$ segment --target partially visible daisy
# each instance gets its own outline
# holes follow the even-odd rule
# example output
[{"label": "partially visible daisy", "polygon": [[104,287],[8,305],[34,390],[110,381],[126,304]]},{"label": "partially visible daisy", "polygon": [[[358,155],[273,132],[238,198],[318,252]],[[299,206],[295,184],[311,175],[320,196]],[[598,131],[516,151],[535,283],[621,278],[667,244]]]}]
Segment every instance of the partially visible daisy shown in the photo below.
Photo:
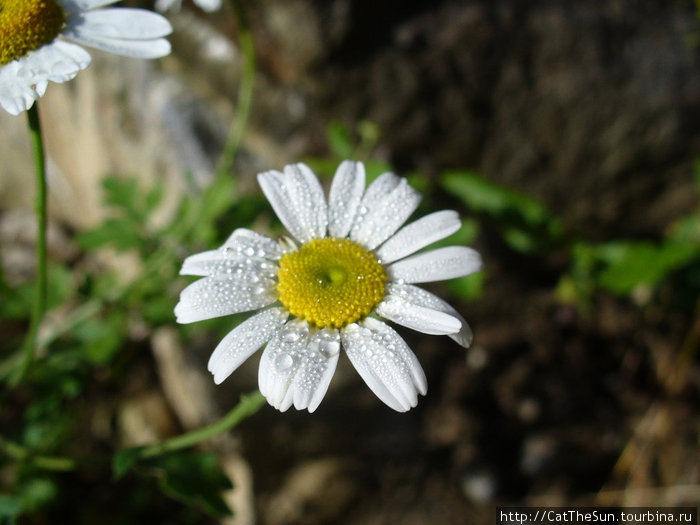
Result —
[{"label": "partially visible daisy", "polygon": [[169,54],[171,49],[169,42],[164,37],[172,31],[171,25],[163,16],[143,9],[127,8],[96,9],[114,3],[119,0],[0,0],[0,105],[7,111],[15,115],[30,108],[35,100],[43,96],[49,81],[60,83],[70,80],[90,64],[91,57],[82,47],[66,41],[61,37],[115,54],[140,58],[157,58]]},{"label": "partially visible daisy", "polygon": [[[156,0],[155,7],[158,11],[164,12],[169,10],[178,11],[181,9],[182,0]],[[221,8],[221,0],[194,0],[195,4],[206,12],[213,12]]]},{"label": "partially visible daisy", "polygon": [[207,365],[218,385],[259,348],[265,345],[259,368],[259,388],[270,404],[283,412],[292,406],[314,412],[325,395],[342,349],[371,390],[392,409],[402,412],[416,406],[418,395],[427,393],[427,382],[420,363],[405,342],[383,319],[429,334],[447,335],[466,348],[473,338],[468,324],[452,306],[433,294],[413,284],[466,276],[481,269],[480,254],[468,247],[452,246],[416,253],[420,249],[457,231],[461,225],[457,212],[448,210],[432,213],[400,228],[419,205],[420,196],[405,180],[389,172],[378,177],[365,191],[365,171],[362,163],[345,161],[337,168],[327,203],[320,182],[305,164],[285,166],[284,172],[270,171],[257,175],[260,184],[278,217],[294,238],[275,240],[247,229],[236,229],[221,248],[187,257],[180,273],[205,277],[185,287],[175,310],[178,323],[188,323],[235,313],[259,310],[233,330],[218,344]]}]

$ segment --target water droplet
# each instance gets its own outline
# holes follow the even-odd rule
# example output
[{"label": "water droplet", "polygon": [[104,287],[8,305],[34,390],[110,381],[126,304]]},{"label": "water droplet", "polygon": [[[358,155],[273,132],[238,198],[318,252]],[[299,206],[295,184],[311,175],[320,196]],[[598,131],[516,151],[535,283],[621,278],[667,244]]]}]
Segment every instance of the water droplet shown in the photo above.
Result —
[{"label": "water droplet", "polygon": [[255,251],[253,247],[249,247],[245,249],[244,254],[247,256],[253,256],[255,255]]},{"label": "water droplet", "polygon": [[283,339],[288,342],[295,342],[299,340],[301,336],[298,332],[292,331],[288,331],[283,335]]},{"label": "water droplet", "polygon": [[324,357],[329,358],[334,356],[338,354],[340,350],[340,344],[336,341],[322,341],[319,347],[319,351]]},{"label": "water droplet", "polygon": [[275,366],[278,371],[284,371],[289,369],[293,365],[294,361],[292,357],[288,354],[281,354],[276,357],[275,362]]}]

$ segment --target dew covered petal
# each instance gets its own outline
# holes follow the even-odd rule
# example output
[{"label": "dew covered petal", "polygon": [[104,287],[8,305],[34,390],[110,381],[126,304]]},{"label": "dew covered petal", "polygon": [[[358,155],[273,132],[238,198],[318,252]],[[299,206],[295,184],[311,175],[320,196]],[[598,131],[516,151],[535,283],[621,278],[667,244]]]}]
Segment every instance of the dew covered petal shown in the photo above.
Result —
[{"label": "dew covered petal", "polygon": [[376,179],[367,189],[360,203],[349,237],[369,249],[373,250],[391,236],[404,223],[417,207],[421,199],[420,194],[410,186],[406,180],[391,173],[385,173]]},{"label": "dew covered petal", "polygon": [[175,311],[178,323],[189,323],[236,313],[249,311],[269,305],[276,300],[277,296],[274,280],[268,279],[262,279],[257,283],[250,283],[244,275],[238,278],[223,277],[219,276],[203,278],[189,285],[181,292],[180,300],[176,306]]},{"label": "dew covered petal", "polygon": [[326,236],[328,220],[327,206],[323,190],[316,176],[305,164],[299,163],[285,166],[284,170],[285,180],[296,209],[298,219],[301,225],[308,233],[310,237],[302,240],[307,241],[313,238],[322,238]]},{"label": "dew covered petal", "polygon": [[446,313],[408,302],[399,297],[391,296],[387,296],[376,308],[376,313],[385,318],[401,325],[415,330],[424,333],[432,335],[445,335],[457,333],[461,330],[461,322],[456,318]]},{"label": "dew covered petal", "polygon": [[403,227],[377,249],[375,253],[382,263],[386,264],[396,261],[454,233],[462,226],[457,211],[443,210],[425,216]]},{"label": "dew covered petal", "polygon": [[472,332],[470,326],[460,313],[448,303],[434,294],[414,285],[394,283],[387,283],[387,297],[398,299],[404,302],[445,313],[459,320],[461,324],[460,332],[447,334],[452,339],[462,346],[468,348],[472,341]]},{"label": "dew covered petal", "polygon": [[213,352],[208,363],[208,369],[214,376],[214,383],[219,384],[225,379],[256,351],[266,343],[288,318],[288,312],[282,308],[269,308],[258,313],[244,321],[226,335]]},{"label": "dew covered petal", "polygon": [[365,187],[365,170],[362,162],[343,161],[337,169],[330,188],[328,209],[329,217],[329,223],[328,227],[329,233],[332,237],[342,238],[347,236],[355,218]]},{"label": "dew covered petal", "polygon": [[259,388],[270,404],[280,411],[285,411],[293,405],[299,410],[306,409],[312,412],[318,407],[327,390],[336,367],[340,348],[339,338],[337,331],[329,329],[310,331],[307,323],[297,320],[289,322],[275,334],[263,352],[260,363],[259,374]]},{"label": "dew covered petal", "polygon": [[482,266],[480,254],[471,248],[459,246],[449,246],[414,255],[394,263],[386,268],[391,281],[400,281],[408,283],[417,283],[444,280],[465,276],[479,271]]},{"label": "dew covered petal", "polygon": [[386,404],[396,411],[404,412],[417,405],[418,392],[423,395],[427,392],[427,382],[422,368],[416,357],[405,342],[394,330],[384,323],[368,317],[361,323],[348,325],[341,332],[342,345],[354,367],[372,391]]}]

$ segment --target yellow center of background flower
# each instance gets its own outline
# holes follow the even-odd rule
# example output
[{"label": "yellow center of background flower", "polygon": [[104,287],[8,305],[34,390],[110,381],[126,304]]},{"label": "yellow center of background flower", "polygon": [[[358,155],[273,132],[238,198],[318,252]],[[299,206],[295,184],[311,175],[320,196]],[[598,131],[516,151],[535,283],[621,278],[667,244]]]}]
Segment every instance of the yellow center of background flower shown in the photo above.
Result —
[{"label": "yellow center of background flower", "polygon": [[0,0],[0,65],[4,65],[29,53],[53,41],[61,31],[65,20],[63,9],[53,0]]},{"label": "yellow center of background flower", "polygon": [[284,255],[279,262],[278,283],[279,299],[292,315],[305,319],[309,323],[318,327],[332,327],[339,328],[366,317],[384,296],[386,277],[384,269],[371,252],[352,241],[346,239],[327,238],[313,240],[301,246],[299,250]]}]

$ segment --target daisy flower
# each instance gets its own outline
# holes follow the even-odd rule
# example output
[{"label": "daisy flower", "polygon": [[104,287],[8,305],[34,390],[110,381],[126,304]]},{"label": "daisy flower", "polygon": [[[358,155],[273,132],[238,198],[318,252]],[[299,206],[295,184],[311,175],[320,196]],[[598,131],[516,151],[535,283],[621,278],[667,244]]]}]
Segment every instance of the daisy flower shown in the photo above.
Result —
[{"label": "daisy flower", "polygon": [[305,164],[287,165],[283,172],[269,171],[258,175],[259,184],[282,223],[293,237],[276,240],[247,229],[236,229],[221,248],[187,257],[180,273],[204,277],[185,288],[175,309],[178,323],[187,323],[247,311],[258,311],[227,334],[212,354],[207,367],[218,385],[259,348],[265,346],[259,366],[259,389],[271,405],[283,412],[291,406],[312,412],[318,407],[327,390],[342,349],[371,390],[392,409],[403,412],[417,405],[417,395],[427,393],[426,377],[414,353],[384,319],[427,334],[447,335],[466,348],[473,338],[468,324],[452,306],[415,284],[465,276],[481,269],[480,255],[470,247],[452,246],[416,253],[420,249],[457,231],[461,224],[457,213],[449,210],[436,212],[401,227],[419,205],[420,196],[405,180],[389,172],[379,176],[365,191],[365,171],[362,163],[346,161],[339,165],[331,185],[327,203],[317,177]]},{"label": "daisy flower", "polygon": [[172,31],[170,23],[163,16],[142,9],[128,8],[99,8],[116,2],[118,0],[0,0],[0,105],[7,111],[15,115],[30,108],[35,100],[43,96],[49,81],[61,83],[70,80],[90,64],[91,57],[81,46],[63,40],[64,38],[115,54],[140,58],[158,58],[170,53],[170,44],[164,37]]},{"label": "daisy flower", "polygon": [[[181,8],[182,0],[157,0],[155,4],[155,8],[160,11],[163,12],[170,10],[179,11]],[[194,0],[195,4],[206,12],[213,12],[219,10],[221,7],[221,0]]]}]

